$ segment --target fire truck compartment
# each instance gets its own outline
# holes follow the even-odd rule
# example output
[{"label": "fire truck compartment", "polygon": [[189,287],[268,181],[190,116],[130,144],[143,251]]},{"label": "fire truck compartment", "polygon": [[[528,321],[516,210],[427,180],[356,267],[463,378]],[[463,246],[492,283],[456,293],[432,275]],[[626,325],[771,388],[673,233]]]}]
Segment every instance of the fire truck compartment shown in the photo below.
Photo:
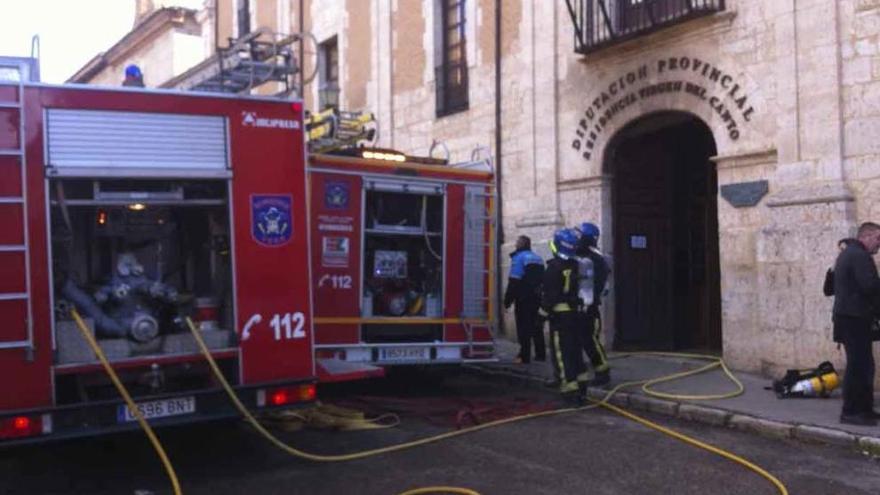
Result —
[{"label": "fire truck compartment", "polygon": [[[56,365],[60,367],[95,362],[95,356],[69,316],[71,306],[78,309],[106,355],[114,362],[140,358],[198,354],[198,348],[186,326],[185,317],[195,320],[210,349],[234,348],[232,270],[230,240],[229,183],[225,180],[56,179],[49,181],[52,280],[55,307],[54,318]],[[163,370],[163,379],[167,379],[177,368]],[[178,368],[196,372],[192,365],[178,364]]]},{"label": "fire truck compartment", "polygon": [[[398,186],[395,191],[388,186],[384,190],[375,184],[369,184],[365,195],[363,273],[364,284],[362,309],[364,317],[441,317],[443,304],[444,204],[443,188],[437,187]],[[383,330],[381,325],[373,325],[366,333],[384,342],[393,342],[395,334],[407,335],[404,341],[412,341],[415,335],[425,333],[426,340],[432,341],[436,330],[428,329],[414,333],[387,328]]]}]

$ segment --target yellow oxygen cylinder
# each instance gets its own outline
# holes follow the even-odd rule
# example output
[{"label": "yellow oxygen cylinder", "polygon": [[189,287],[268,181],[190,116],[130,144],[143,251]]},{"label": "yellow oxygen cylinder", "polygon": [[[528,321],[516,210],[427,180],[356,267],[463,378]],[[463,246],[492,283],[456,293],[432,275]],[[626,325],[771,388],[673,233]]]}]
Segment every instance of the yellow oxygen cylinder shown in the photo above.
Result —
[{"label": "yellow oxygen cylinder", "polygon": [[800,395],[808,397],[823,396],[829,395],[833,390],[839,386],[839,377],[837,373],[832,371],[819,376],[799,381],[792,386],[791,391],[792,395]]}]

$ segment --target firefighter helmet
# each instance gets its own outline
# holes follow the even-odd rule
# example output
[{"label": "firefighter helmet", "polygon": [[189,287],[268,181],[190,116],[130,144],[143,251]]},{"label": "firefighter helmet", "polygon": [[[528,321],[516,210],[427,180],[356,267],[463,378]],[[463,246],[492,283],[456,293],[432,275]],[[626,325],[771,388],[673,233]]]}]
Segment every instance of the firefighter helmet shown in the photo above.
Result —
[{"label": "firefighter helmet", "polygon": [[551,250],[555,256],[564,259],[571,259],[576,255],[578,240],[577,233],[572,229],[560,229],[555,232],[550,245]]},{"label": "firefighter helmet", "polygon": [[595,246],[598,244],[598,240],[600,233],[599,227],[592,223],[588,222],[584,222],[575,228],[575,229],[583,241],[585,242],[587,246]]}]

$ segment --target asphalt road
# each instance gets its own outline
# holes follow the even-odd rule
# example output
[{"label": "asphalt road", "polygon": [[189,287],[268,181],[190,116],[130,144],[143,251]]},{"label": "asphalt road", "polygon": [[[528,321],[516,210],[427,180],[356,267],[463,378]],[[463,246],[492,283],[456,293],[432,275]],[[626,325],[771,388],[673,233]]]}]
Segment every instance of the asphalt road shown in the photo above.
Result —
[{"label": "asphalt road", "polygon": [[[596,410],[523,421],[404,451],[348,463],[316,464],[294,459],[270,445],[241,423],[222,423],[161,430],[159,434],[177,470],[186,494],[363,494],[390,495],[426,485],[450,485],[470,488],[482,494],[741,494],[756,495],[779,493],[766,480],[734,463],[682,443],[609,412]],[[350,432],[317,431],[279,432],[279,436],[301,449],[318,453],[345,453],[410,440],[454,428],[457,412],[470,406],[496,405],[509,412],[513,406],[539,408],[554,404],[555,395],[467,374],[438,375],[417,373],[407,376],[321,390],[327,401],[359,404],[368,410],[395,410],[401,413],[402,425],[390,430]],[[139,433],[0,451],[0,494],[74,493],[93,494],[170,493],[170,485],[148,442]],[[767,469],[783,482],[791,494],[875,494],[880,492],[880,463],[851,450],[768,439],[736,431],[678,421],[656,415],[649,418],[707,442],[732,451]]]}]

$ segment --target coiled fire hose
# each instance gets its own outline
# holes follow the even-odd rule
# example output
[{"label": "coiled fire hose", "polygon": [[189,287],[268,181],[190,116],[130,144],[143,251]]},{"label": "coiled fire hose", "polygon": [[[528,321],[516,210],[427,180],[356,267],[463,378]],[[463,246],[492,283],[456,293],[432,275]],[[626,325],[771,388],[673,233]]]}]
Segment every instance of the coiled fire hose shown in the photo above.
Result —
[{"label": "coiled fire hose", "polygon": [[[191,320],[186,318],[187,325],[211,370],[245,420],[273,445],[293,456],[316,462],[338,462],[359,459],[403,450],[501,425],[534,418],[556,415],[602,407],[664,434],[732,461],[758,474],[770,482],[781,495],[789,495],[786,487],[775,477],[764,469],[737,455],[655,423],[609,403],[609,399],[623,388],[640,385],[645,392],[654,396],[684,400],[701,400],[733,397],[742,393],[743,387],[720,358],[695,354],[669,353],[632,353],[615,356],[620,357],[631,355],[649,355],[669,357],[681,357],[710,360],[709,364],[698,369],[653,379],[621,383],[608,391],[601,400],[591,400],[592,404],[578,408],[569,408],[538,412],[499,420],[410,442],[348,454],[336,455],[318,455],[299,450],[286,444],[270,433],[241,402],[217,365],[199,332]],[[651,390],[651,386],[703,372],[721,367],[724,372],[737,385],[737,390],[724,394],[687,396],[663,393]],[[74,320],[87,340],[147,435],[163,462],[176,494],[180,494],[179,484],[173,469],[158,440],[135,406],[130,397],[79,315],[73,310]],[[423,487],[405,492],[400,495],[413,495],[431,493],[457,493],[473,495],[478,493],[467,488],[449,487]]]}]

